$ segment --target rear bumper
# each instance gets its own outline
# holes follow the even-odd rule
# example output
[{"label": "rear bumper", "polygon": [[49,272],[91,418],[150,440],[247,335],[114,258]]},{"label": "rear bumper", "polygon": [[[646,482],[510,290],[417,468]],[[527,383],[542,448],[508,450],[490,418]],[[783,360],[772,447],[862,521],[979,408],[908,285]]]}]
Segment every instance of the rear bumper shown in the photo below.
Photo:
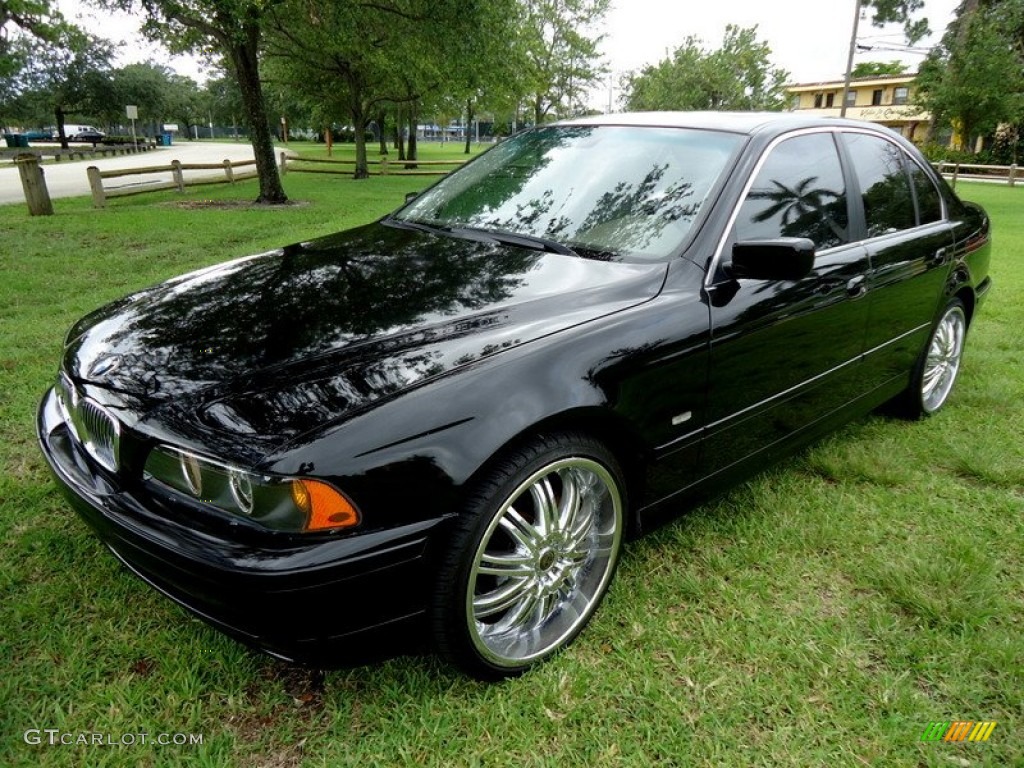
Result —
[{"label": "rear bumper", "polygon": [[118,478],[96,465],[72,438],[50,390],[43,399],[37,416],[37,432],[42,452],[69,503],[121,562],[146,582],[219,630],[279,658],[324,667],[347,666],[414,649],[425,639],[424,618],[431,582],[432,542],[444,524],[444,517],[394,529],[338,538],[304,536],[258,531],[246,523],[223,522],[219,527],[182,524],[182,510],[172,509],[127,481],[123,486]]}]

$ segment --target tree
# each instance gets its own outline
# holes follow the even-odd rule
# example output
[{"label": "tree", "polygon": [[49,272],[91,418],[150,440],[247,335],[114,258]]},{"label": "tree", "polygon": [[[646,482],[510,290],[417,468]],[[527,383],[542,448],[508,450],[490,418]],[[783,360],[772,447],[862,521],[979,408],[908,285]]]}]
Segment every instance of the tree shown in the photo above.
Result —
[{"label": "tree", "polygon": [[56,35],[56,27],[62,23],[62,18],[58,10],[52,6],[50,0],[0,0],[0,81],[13,77],[24,63],[24,47],[16,43],[26,35],[42,41],[52,41]]},{"label": "tree", "polygon": [[324,123],[334,122],[333,116],[344,115],[351,121],[356,141],[356,179],[369,175],[365,136],[368,125],[396,104],[402,107],[395,123],[409,125],[411,147],[406,159],[415,159],[414,136],[418,120],[417,114],[424,100],[447,90],[462,93],[467,86],[484,81],[464,74],[491,62],[478,60],[480,39],[509,40],[507,20],[513,8],[507,0],[372,0],[340,3],[329,0],[294,0],[272,11],[267,36],[268,70],[273,80],[282,82],[319,106]]},{"label": "tree", "polygon": [[851,78],[860,78],[882,76],[903,75],[909,67],[901,62],[897,61],[891,61],[889,62],[861,62],[855,65],[851,73]]},{"label": "tree", "polygon": [[[915,19],[914,14],[925,6],[924,0],[861,0],[861,6],[873,9],[872,25],[880,27],[890,23],[901,23],[904,27],[904,34],[908,42],[912,44],[920,40],[930,33],[927,18]],[[976,0],[964,0],[969,3]]]},{"label": "tree", "polygon": [[561,117],[570,116],[582,108],[587,91],[599,82],[605,71],[599,63],[598,46],[603,37],[589,32],[606,16],[611,0],[523,0],[517,38],[512,50],[518,50],[525,58],[525,67],[522,72],[522,91],[533,112],[534,124],[540,124],[550,116]]},{"label": "tree", "polygon": [[269,12],[283,0],[137,0],[95,0],[101,4],[118,7],[131,12],[139,5],[148,17],[143,29],[149,37],[164,41],[172,51],[215,52],[221,55],[238,82],[255,158],[260,190],[256,202],[260,204],[279,204],[287,202],[274,157],[274,146],[260,76],[260,51],[264,29]]},{"label": "tree", "polygon": [[917,84],[920,101],[931,113],[935,121],[953,125],[960,149],[970,149],[973,136],[993,133],[1001,123],[1019,123],[1024,117],[1024,55],[1022,50],[1019,25],[1024,19],[1024,0],[1004,0],[998,3],[963,5],[957,18],[947,31],[941,43],[922,65]]},{"label": "tree", "polygon": [[[69,148],[64,129],[65,117],[74,114],[100,115],[111,100],[110,61],[113,53],[112,45],[107,41],[96,38],[71,25],[61,24],[53,30],[52,40],[37,42],[31,45],[32,56],[26,56],[24,65],[14,80],[16,108],[24,115],[30,114],[40,118],[44,115],[53,116],[62,147]],[[28,45],[27,40],[21,40],[18,45]]]},{"label": "tree", "polygon": [[624,80],[624,100],[628,110],[781,110],[785,103],[783,87],[788,76],[785,71],[771,66],[771,51],[767,43],[758,41],[755,27],[745,29],[730,24],[726,29],[721,48],[710,51],[705,49],[698,37],[690,36],[667,58],[646,67],[638,73],[630,73]]}]

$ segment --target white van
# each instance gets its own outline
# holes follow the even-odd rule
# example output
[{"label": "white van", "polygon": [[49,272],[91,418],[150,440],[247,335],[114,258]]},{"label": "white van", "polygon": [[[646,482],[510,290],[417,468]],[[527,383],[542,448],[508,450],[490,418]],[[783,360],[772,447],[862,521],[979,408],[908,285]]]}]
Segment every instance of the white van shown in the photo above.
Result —
[{"label": "white van", "polygon": [[65,135],[69,141],[84,141],[97,142],[102,141],[105,136],[104,132],[90,125],[65,123],[64,127],[65,131]]}]

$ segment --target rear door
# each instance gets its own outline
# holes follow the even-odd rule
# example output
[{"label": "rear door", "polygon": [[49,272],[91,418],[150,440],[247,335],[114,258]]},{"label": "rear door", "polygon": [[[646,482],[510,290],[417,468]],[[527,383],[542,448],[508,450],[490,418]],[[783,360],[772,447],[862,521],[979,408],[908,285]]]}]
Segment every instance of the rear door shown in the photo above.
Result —
[{"label": "rear door", "polygon": [[867,132],[843,132],[841,142],[852,166],[857,202],[855,213],[863,228],[864,244],[871,260],[865,364],[870,385],[881,386],[897,377],[908,377],[923,346],[940,303],[952,260],[953,229],[945,214],[942,199],[932,179],[894,140]]}]

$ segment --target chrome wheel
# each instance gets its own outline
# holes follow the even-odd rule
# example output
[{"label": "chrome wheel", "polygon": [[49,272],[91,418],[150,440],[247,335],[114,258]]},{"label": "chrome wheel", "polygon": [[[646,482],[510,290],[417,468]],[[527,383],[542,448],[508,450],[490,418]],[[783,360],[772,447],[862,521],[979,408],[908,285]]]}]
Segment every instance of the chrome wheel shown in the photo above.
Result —
[{"label": "chrome wheel", "polygon": [[609,470],[591,458],[572,456],[551,461],[526,477],[500,505],[482,534],[472,558],[465,598],[465,617],[474,651],[498,668],[521,668],[567,644],[579,632],[597,606],[611,578],[620,547],[623,524],[623,504],[618,485]]},{"label": "chrome wheel", "polygon": [[922,409],[926,413],[932,413],[940,409],[947,399],[952,389],[959,371],[967,325],[965,314],[961,305],[957,303],[950,306],[937,325],[930,340],[921,374],[920,393]]}]

